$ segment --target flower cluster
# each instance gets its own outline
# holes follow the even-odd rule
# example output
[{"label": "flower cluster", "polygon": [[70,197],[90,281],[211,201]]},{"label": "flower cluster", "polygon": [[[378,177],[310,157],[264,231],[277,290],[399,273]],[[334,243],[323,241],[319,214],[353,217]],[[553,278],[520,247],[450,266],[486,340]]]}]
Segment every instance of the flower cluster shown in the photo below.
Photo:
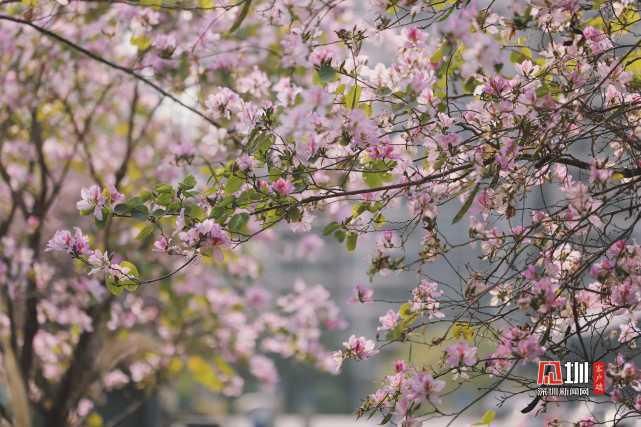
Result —
[{"label": "flower cluster", "polygon": [[[611,364],[608,386],[614,410],[594,422],[619,424],[637,410],[636,369],[630,368],[639,336],[638,311],[641,300],[641,250],[635,240],[639,221],[641,47],[630,42],[641,29],[639,5],[629,0],[488,2],[443,0],[422,2],[373,0],[365,8],[357,2],[290,1],[225,3],[198,1],[198,7],[29,1],[1,4],[0,102],[11,107],[0,111],[0,239],[0,283],[7,285],[8,312],[1,322],[22,358],[21,374],[37,404],[42,400],[41,376],[54,383],[88,359],[71,360],[92,330],[144,325],[168,347],[152,353],[141,347],[136,363],[100,367],[100,390],[151,379],[160,369],[188,370],[213,390],[234,395],[243,383],[230,365],[238,364],[269,385],[276,383],[275,371],[261,351],[304,359],[332,371],[345,359],[364,360],[397,343],[430,347],[442,363],[425,366],[399,363],[376,398],[394,422],[410,424],[426,418],[460,413],[437,407],[448,382],[459,382],[466,375],[501,375],[504,402],[532,391],[522,371],[543,356],[562,360],[568,347],[589,361],[595,345]],[[295,251],[297,259],[318,258],[319,248],[333,240],[352,253],[376,236],[368,273],[372,281],[400,272],[411,278],[408,301],[386,303],[364,286],[357,287],[351,300],[379,313],[377,344],[350,331],[342,349],[332,354],[320,344],[321,330],[344,326],[325,289],[298,283],[288,296],[273,299],[256,283],[241,291],[238,282],[258,279],[261,268],[244,244],[251,240],[273,244],[281,233],[320,232],[328,239],[306,237]],[[222,355],[214,361],[184,354],[179,330],[185,326],[175,311],[212,331],[208,348]],[[52,425],[82,424],[93,408],[78,396],[61,396],[50,412]],[[53,235],[45,250],[63,252],[88,267],[85,281],[54,275],[39,243]],[[64,210],[75,203],[81,214],[93,217],[95,229],[68,226]],[[182,272],[188,268],[235,283],[214,286]],[[44,377],[27,358],[32,353],[42,360]],[[482,401],[494,389],[482,389],[474,399]],[[164,285],[152,290],[139,290],[141,283]],[[32,30],[49,35],[35,43]],[[451,387],[454,406],[460,389]],[[105,288],[117,296],[105,299]]]}]

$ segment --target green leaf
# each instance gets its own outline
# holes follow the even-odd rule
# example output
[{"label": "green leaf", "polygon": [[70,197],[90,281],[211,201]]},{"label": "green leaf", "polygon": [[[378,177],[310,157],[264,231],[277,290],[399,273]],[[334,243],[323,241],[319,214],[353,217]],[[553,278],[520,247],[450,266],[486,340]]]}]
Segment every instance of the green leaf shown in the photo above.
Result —
[{"label": "green leaf", "polygon": [[[392,175],[388,172],[363,172],[362,177],[365,183],[371,188],[375,188],[379,187],[388,182],[392,181]],[[376,169],[384,169],[384,165],[383,167]]]},{"label": "green leaf", "polygon": [[124,287],[117,282],[114,278],[113,276],[109,275],[106,279],[106,284],[107,288],[112,294],[116,296],[120,295],[124,291]]},{"label": "green leaf", "polygon": [[362,102],[359,108],[362,109],[367,117],[371,117],[373,112],[372,103],[370,102],[368,103]]},{"label": "green leaf", "polygon": [[133,45],[138,48],[139,51],[144,51],[150,48],[152,43],[152,40],[147,36],[143,34],[144,35],[135,35],[131,37],[130,42]]},{"label": "green leaf", "polygon": [[172,193],[162,192],[164,193],[160,193],[155,199],[155,202],[159,205],[163,206],[167,206],[173,202],[174,196],[172,191]]},{"label": "green leaf", "polygon": [[127,202],[119,204],[114,208],[114,212],[120,215],[124,215],[129,214],[135,218],[146,219],[149,213],[149,209],[144,204],[143,200],[139,197],[132,197],[131,199],[127,200]]},{"label": "green leaf", "polygon": [[128,269],[127,276],[129,276],[135,278],[139,278],[140,274],[136,266],[132,263],[128,261],[121,261],[119,265],[124,269]]},{"label": "green leaf", "polygon": [[247,223],[249,219],[249,213],[240,213],[232,216],[233,217],[229,220],[228,227],[231,232],[238,233],[242,232],[243,228]]},{"label": "green leaf", "polygon": [[369,210],[369,204],[367,203],[357,203],[352,206],[352,219],[354,219],[361,215],[361,214],[367,210]]},{"label": "green leaf", "polygon": [[324,84],[334,81],[336,78],[336,72],[329,62],[322,62],[317,72],[318,76],[321,83]]},{"label": "green leaf", "polygon": [[479,84],[479,82],[472,77],[469,77],[465,82],[463,87],[466,93],[473,93],[475,89]]},{"label": "green leaf", "polygon": [[199,0],[198,3],[200,8],[205,9],[212,9],[214,6],[215,5],[214,0]]},{"label": "green leaf", "polygon": [[641,77],[641,49],[637,49],[634,50],[627,56],[624,69],[632,74],[635,79]]},{"label": "green leaf", "polygon": [[358,85],[354,85],[344,96],[344,103],[346,108],[353,109],[357,106],[360,100],[362,89]]},{"label": "green leaf", "polygon": [[286,214],[286,220],[289,222],[299,222],[302,220],[303,214],[302,210],[294,206],[292,207],[287,209]]},{"label": "green leaf", "polygon": [[433,64],[438,64],[444,58],[446,49],[447,50],[449,50],[449,45],[447,44],[443,44],[438,48],[432,56],[431,55],[430,62]]},{"label": "green leaf", "polygon": [[153,197],[153,193],[150,191],[145,191],[140,194],[140,198],[143,202],[151,200]]},{"label": "green leaf", "polygon": [[227,212],[227,208],[223,206],[217,206],[212,209],[212,210],[209,216],[215,219],[219,221],[217,222],[223,222],[222,219],[226,216]]},{"label": "green leaf", "polygon": [[215,357],[214,355],[214,362],[219,371],[228,377],[233,377],[231,376],[235,375],[235,371],[231,365],[220,356],[216,355]]},{"label": "green leaf", "polygon": [[355,250],[357,244],[358,234],[354,232],[349,232],[347,233],[346,244],[347,250],[351,252]]},{"label": "green leaf", "polygon": [[131,206],[126,203],[122,203],[117,205],[114,208],[114,213],[118,215],[125,215],[130,213],[131,211]]},{"label": "green leaf", "polygon": [[98,413],[94,412],[88,417],[87,418],[86,423],[87,427],[103,427],[103,419]]},{"label": "green leaf", "polygon": [[140,205],[144,205],[144,202],[142,198],[137,196],[134,196],[125,203],[131,207]]},{"label": "green leaf", "polygon": [[185,206],[185,211],[188,216],[191,217],[201,220],[205,219],[205,211],[199,206],[195,204],[191,205],[189,205]]},{"label": "green leaf", "polygon": [[139,232],[136,237],[137,240],[144,240],[152,234],[154,230],[154,226],[151,224],[146,224]]},{"label": "green leaf", "polygon": [[510,54],[510,58],[511,62],[516,63],[521,63],[526,60],[531,60],[532,58],[532,53],[530,49],[525,47],[523,48],[513,50]]},{"label": "green leaf", "polygon": [[254,139],[247,147],[248,152],[253,154],[256,159],[264,163],[267,159],[267,154],[274,142],[274,140],[270,134],[260,132]]},{"label": "green leaf", "polygon": [[480,187],[478,182],[473,189],[468,195],[464,203],[453,219],[452,224],[459,222],[465,215],[470,208],[475,197],[478,192]]},{"label": "green leaf", "polygon": [[239,190],[243,184],[243,180],[239,177],[235,175],[231,175],[228,179],[225,186],[224,190],[226,195],[232,194]]},{"label": "green leaf", "polygon": [[257,191],[253,189],[249,189],[249,190],[242,192],[238,198],[238,202],[240,206],[242,206],[248,203],[260,200],[262,196]]},{"label": "green leaf", "polygon": [[136,266],[132,263],[128,261],[124,261],[119,264],[123,269],[127,269],[126,278],[119,280],[119,285],[123,288],[131,292],[133,292],[137,290],[139,286],[138,280],[140,276],[139,272]]},{"label": "green leaf", "polygon": [[185,177],[179,185],[180,190],[185,191],[190,190],[195,187],[197,182],[196,181],[195,177],[192,175],[187,175],[189,176]]},{"label": "green leaf", "polygon": [[202,358],[198,356],[191,356],[187,362],[187,367],[193,376],[193,378],[208,389],[215,392],[222,390],[224,386],[223,382],[218,377],[212,366]]},{"label": "green leaf", "polygon": [[142,219],[146,219],[148,215],[148,208],[144,205],[135,205],[137,206],[133,206],[130,210],[132,216],[136,218]]},{"label": "green leaf", "polygon": [[475,425],[487,425],[489,426],[494,420],[496,416],[496,412],[492,410],[486,410],[481,419],[479,422],[474,424]]},{"label": "green leaf", "polygon": [[456,2],[456,0],[439,0],[432,2],[431,6],[437,11],[441,11],[448,7],[449,7],[453,6]]},{"label": "green leaf", "polygon": [[251,6],[251,0],[245,0],[243,3],[241,11],[240,11],[230,29],[229,28],[229,33],[232,33],[238,29],[247,16]]},{"label": "green leaf", "polygon": [[174,188],[171,185],[167,184],[159,184],[155,187],[154,191],[159,194],[169,193],[173,193],[174,192]]},{"label": "green leaf", "polygon": [[385,174],[380,172],[363,172],[362,175],[364,182],[371,188],[376,188],[382,186],[385,180]]},{"label": "green leaf", "polygon": [[323,228],[323,235],[326,236],[330,235],[331,234],[335,231],[339,229],[342,226],[336,222],[332,222]]},{"label": "green leaf", "polygon": [[400,315],[401,319],[405,320],[409,318],[414,315],[414,314],[411,309],[411,304],[409,303],[404,303],[404,304],[400,306],[399,313],[399,317]]}]

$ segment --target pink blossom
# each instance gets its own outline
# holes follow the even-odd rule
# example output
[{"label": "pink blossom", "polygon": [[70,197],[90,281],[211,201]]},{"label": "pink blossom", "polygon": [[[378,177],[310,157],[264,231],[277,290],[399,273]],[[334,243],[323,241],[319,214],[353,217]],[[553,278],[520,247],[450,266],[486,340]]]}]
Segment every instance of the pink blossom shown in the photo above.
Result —
[{"label": "pink blossom", "polygon": [[373,145],[367,149],[368,154],[374,159],[394,159],[394,148],[391,144],[381,143],[383,144]]},{"label": "pink blossom", "polygon": [[281,196],[285,197],[290,194],[294,190],[294,186],[287,180],[281,177],[274,181],[271,185],[272,190]]},{"label": "pink blossom", "polygon": [[103,194],[101,189],[96,184],[88,188],[82,188],[81,193],[81,199],[76,205],[78,210],[83,214],[88,214],[92,212],[97,220],[103,220],[103,209],[107,203],[107,201]]},{"label": "pink blossom", "polygon": [[135,382],[140,382],[144,380],[149,374],[153,372],[153,368],[147,363],[143,362],[135,362],[130,365],[129,368],[132,380]]},{"label": "pink blossom", "polygon": [[496,162],[500,165],[502,170],[509,170],[514,168],[515,164],[515,159],[518,154],[520,150],[518,145],[514,139],[510,138],[506,138],[501,141],[501,147],[499,153],[496,157]]},{"label": "pink blossom", "polygon": [[217,259],[222,260],[223,258],[222,248],[228,247],[230,243],[229,237],[226,231],[217,223],[211,219],[207,219],[202,222],[197,224],[187,231],[179,233],[180,238],[188,245],[194,247],[202,247],[212,249],[212,253]]},{"label": "pink blossom", "polygon": [[392,249],[401,245],[401,240],[395,232],[391,230],[385,230],[378,236],[376,244],[378,250],[384,251],[386,249]]},{"label": "pink blossom", "polygon": [[619,307],[629,307],[634,305],[638,303],[641,299],[637,287],[633,285],[630,279],[626,279],[621,283],[617,284],[613,289],[611,298],[614,306]]},{"label": "pink blossom", "polygon": [[88,239],[77,226],[76,228],[75,226],[73,234],[67,230],[61,230],[57,231],[47,245],[46,251],[60,251],[68,253],[74,256],[85,255],[90,254],[90,249]]},{"label": "pink blossom", "polygon": [[278,381],[278,374],[275,366],[272,360],[264,356],[256,355],[251,358],[249,363],[250,367],[250,371],[252,375],[253,375],[262,382],[269,386],[274,386]]},{"label": "pink blossom", "polygon": [[94,403],[91,400],[84,398],[79,401],[78,406],[76,410],[79,416],[82,417],[86,417],[91,411],[94,407]]},{"label": "pink blossom", "polygon": [[153,44],[155,48],[159,50],[163,58],[167,58],[171,57],[176,50],[177,43],[174,34],[159,34],[154,40]]},{"label": "pink blossom", "polygon": [[169,239],[165,236],[164,235],[154,242],[154,250],[158,252],[167,252],[171,244],[171,239]]},{"label": "pink blossom", "polygon": [[282,49],[284,53],[283,61],[283,65],[287,66],[302,65],[307,65],[307,59],[309,52],[309,47],[305,43],[299,31],[295,30],[288,33],[281,42]]},{"label": "pink blossom", "polygon": [[107,251],[103,252],[99,250],[95,250],[89,257],[86,261],[93,267],[89,273],[91,275],[101,271],[108,272],[112,266],[111,261]]},{"label": "pink blossom", "polygon": [[263,308],[267,306],[271,299],[271,294],[265,289],[258,286],[254,286],[247,289],[245,293],[246,298],[248,303],[251,307],[258,308]]},{"label": "pink blossom", "polygon": [[591,26],[588,26],[583,29],[583,35],[586,39],[591,50],[596,54],[600,53],[612,47],[612,44],[606,34]]},{"label": "pink blossom", "polygon": [[310,62],[315,66],[319,66],[325,63],[331,64],[335,58],[337,54],[336,50],[331,46],[322,46],[313,50],[309,57]]},{"label": "pink blossom", "polygon": [[626,241],[624,240],[616,240],[608,249],[606,255],[610,258],[615,258],[619,256],[623,251],[624,250],[626,245]]},{"label": "pink blossom", "polygon": [[423,31],[415,27],[411,27],[405,31],[405,36],[407,41],[406,46],[409,47],[423,43],[427,38],[427,34]]},{"label": "pink blossom", "polygon": [[504,331],[501,339],[501,343],[497,346],[496,351],[491,355],[490,369],[497,374],[511,365],[510,359],[516,356],[525,361],[536,361],[545,351],[544,347],[539,344],[539,337],[525,329],[514,327]]},{"label": "pink blossom", "polygon": [[509,83],[506,79],[501,76],[495,76],[490,79],[488,83],[484,86],[483,91],[484,93],[495,96],[500,96],[504,95],[507,91],[511,89]]},{"label": "pink blossom", "polygon": [[106,388],[110,390],[121,387],[129,382],[129,377],[120,370],[115,370],[110,372],[105,375],[103,380]]},{"label": "pink blossom", "polygon": [[539,66],[535,65],[528,59],[527,59],[522,62],[514,65],[515,69],[522,75],[527,77],[537,73],[539,69]]},{"label": "pink blossom", "polygon": [[362,110],[358,109],[355,109],[350,112],[349,119],[349,126],[353,145],[360,147],[366,147],[378,144],[379,140],[378,134],[379,132],[378,128],[374,122],[366,116]]},{"label": "pink blossom", "polygon": [[428,315],[429,319],[434,317],[441,318],[445,315],[439,310],[440,304],[437,299],[444,293],[438,289],[438,283],[422,280],[419,286],[412,291],[412,298],[410,301],[412,311],[422,312]]},{"label": "pink blossom", "polygon": [[237,84],[237,88],[240,93],[247,93],[255,97],[262,97],[267,95],[269,89],[270,83],[269,79],[265,73],[256,67],[254,67],[252,71],[238,79]]},{"label": "pink blossom", "polygon": [[32,232],[36,230],[39,227],[40,223],[39,219],[35,216],[31,215],[27,218],[27,224],[29,228]]},{"label": "pink blossom", "polygon": [[621,92],[613,85],[611,84],[607,86],[605,94],[605,104],[608,105],[616,104],[621,102],[622,101],[622,97]]},{"label": "pink blossom", "polygon": [[391,330],[395,328],[398,323],[400,319],[400,315],[396,311],[392,310],[388,310],[385,315],[379,317],[380,326],[376,330],[382,331]]},{"label": "pink blossom", "polygon": [[566,302],[566,298],[558,295],[559,284],[556,282],[548,278],[542,278],[536,282],[532,288],[532,293],[538,297],[537,304],[538,302],[538,311],[541,313],[547,313],[563,307]]},{"label": "pink blossom", "polygon": [[526,360],[530,361],[534,361],[538,360],[540,356],[544,354],[544,348],[539,344],[539,340],[537,336],[529,335],[518,342],[517,349],[519,356]]},{"label": "pink blossom", "polygon": [[438,145],[444,150],[448,150],[451,148],[455,147],[460,144],[461,140],[458,134],[449,133],[444,135],[440,135],[437,139]]},{"label": "pink blossom", "polygon": [[615,268],[615,263],[608,259],[604,259],[594,264],[590,268],[590,273],[592,277],[597,278],[601,278],[605,276]]},{"label": "pink blossom", "polygon": [[477,348],[468,344],[468,343],[464,341],[460,341],[451,345],[446,349],[447,359],[447,364],[452,367],[458,367],[462,364],[466,366],[473,366],[476,362],[476,358]]},{"label": "pink blossom", "polygon": [[400,373],[401,373],[407,370],[407,364],[404,360],[400,359],[397,359],[394,364],[394,368],[395,372]]},{"label": "pink blossom", "polygon": [[445,388],[445,381],[434,379],[431,374],[424,372],[419,372],[413,376],[405,383],[404,394],[409,400],[419,403],[425,400],[431,400],[437,403],[438,399],[438,394]]},{"label": "pink blossom", "polygon": [[374,293],[373,289],[367,287],[361,284],[358,284],[354,287],[352,296],[349,300],[349,302],[354,303],[368,303],[373,301],[373,297]]},{"label": "pink blossom", "polygon": [[376,344],[374,341],[366,339],[365,337],[356,337],[355,335],[351,335],[347,342],[343,342],[344,351],[343,351],[346,357],[354,359],[363,360],[367,359],[377,354]]},{"label": "pink blossom", "polygon": [[170,150],[174,157],[176,162],[184,161],[188,163],[192,161],[196,154],[196,147],[191,143],[186,141],[182,141],[171,145]]},{"label": "pink blossom", "polygon": [[591,164],[590,173],[590,183],[604,183],[609,180],[613,173],[611,169],[606,169],[602,168],[599,164],[595,158]]},{"label": "pink blossom", "polygon": [[243,154],[238,158],[237,163],[241,170],[246,171],[251,171],[255,167],[257,163],[255,159],[247,154]]},{"label": "pink blossom", "polygon": [[301,239],[298,244],[296,248],[296,256],[303,259],[307,260],[311,262],[318,259],[322,252],[321,250],[325,243],[322,238],[315,234],[308,234]]},{"label": "pink blossom", "polygon": [[622,343],[632,342],[635,338],[639,337],[639,331],[633,321],[632,322],[624,323],[619,326],[620,331],[618,341]]},{"label": "pink blossom", "polygon": [[90,187],[81,189],[81,199],[76,205],[81,214],[88,214],[93,212],[93,214],[97,220],[102,221],[104,217],[103,211],[105,208],[109,209],[113,206],[124,201],[124,196],[112,186],[101,190],[96,184]]},{"label": "pink blossom", "polygon": [[577,424],[577,427],[595,427],[597,423],[596,424],[596,420],[592,417],[591,416],[580,419]]},{"label": "pink blossom", "polygon": [[214,89],[214,93],[208,97],[205,103],[208,112],[213,118],[218,119],[220,118],[231,119],[233,114],[238,114],[242,109],[243,102],[239,95],[228,88],[224,87],[219,87]]}]

